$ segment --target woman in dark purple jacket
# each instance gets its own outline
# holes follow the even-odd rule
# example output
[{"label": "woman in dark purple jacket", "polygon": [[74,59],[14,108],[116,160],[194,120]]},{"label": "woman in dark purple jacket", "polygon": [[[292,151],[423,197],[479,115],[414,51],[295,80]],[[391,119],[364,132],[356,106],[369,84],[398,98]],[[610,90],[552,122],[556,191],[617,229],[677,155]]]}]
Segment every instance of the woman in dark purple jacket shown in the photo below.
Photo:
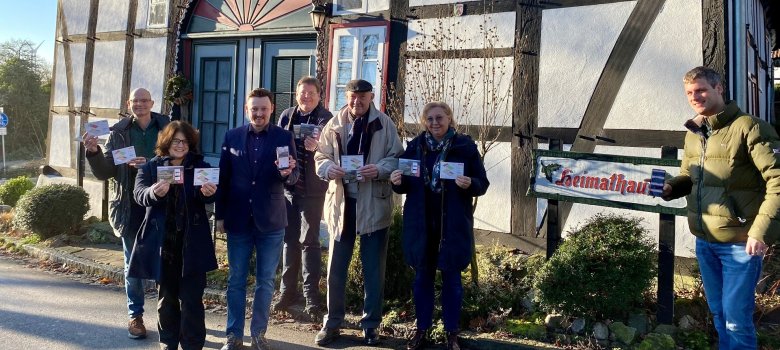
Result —
[{"label": "woman in dark purple jacket", "polygon": [[[146,214],[134,246],[130,261],[128,274],[132,277],[157,280],[158,290],[158,329],[161,349],[177,349],[180,344],[183,349],[203,349],[206,335],[204,307],[202,301],[206,280],[206,272],[218,268],[205,205],[214,201],[217,185],[208,182],[196,187],[193,183],[195,168],[211,168],[196,151],[198,140],[197,133],[188,123],[173,121],[158,136],[156,151],[157,155],[138,170],[133,198],[141,205],[146,207]],[[160,166],[181,166],[182,173],[162,175]],[[169,182],[171,177],[181,180],[173,184]]]},{"label": "woman in dark purple jacket", "polygon": [[[441,299],[444,325],[447,332],[447,349],[460,350],[457,339],[463,295],[461,271],[469,265],[473,250],[473,197],[484,195],[489,185],[484,166],[475,143],[469,136],[455,132],[452,109],[444,102],[431,102],[424,107],[421,121],[426,130],[408,143],[401,159],[418,160],[417,175],[404,175],[401,170],[393,171],[390,178],[395,192],[407,195],[404,203],[403,246],[404,256],[408,264],[414,268],[416,275],[413,289],[416,312],[417,329],[406,347],[410,350],[417,350],[423,346],[426,332],[432,325],[432,317],[434,305],[434,282],[437,269],[441,271],[442,283]],[[463,174],[453,179],[441,179],[440,174],[448,172],[449,163],[442,169],[442,162],[459,163],[463,165]]]}]

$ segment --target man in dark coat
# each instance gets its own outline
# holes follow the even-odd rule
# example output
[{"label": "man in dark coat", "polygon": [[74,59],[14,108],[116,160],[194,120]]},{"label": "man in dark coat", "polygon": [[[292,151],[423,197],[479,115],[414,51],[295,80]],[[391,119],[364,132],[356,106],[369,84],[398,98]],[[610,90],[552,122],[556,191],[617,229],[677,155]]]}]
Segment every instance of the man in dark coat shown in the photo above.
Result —
[{"label": "man in dark coat", "polygon": [[298,80],[296,91],[296,100],[298,105],[285,110],[280,114],[279,126],[294,133],[298,156],[297,163],[300,175],[295,185],[286,187],[285,191],[288,209],[288,224],[284,238],[283,269],[280,287],[280,298],[274,306],[274,310],[285,310],[298,299],[297,281],[302,264],[303,284],[303,293],[306,303],[304,311],[315,319],[320,317],[320,298],[319,287],[321,264],[321,248],[319,239],[325,192],[329,183],[320,179],[317,175],[315,169],[314,155],[318,147],[319,132],[333,116],[321,103],[321,87],[316,78],[308,76]]},{"label": "man in dark coat", "polygon": [[[250,334],[252,341],[252,349],[261,350],[270,349],[265,336],[268,321],[270,305],[274,290],[274,279],[281,253],[287,218],[284,185],[291,186],[297,182],[296,153],[293,135],[280,127],[270,124],[270,118],[273,112],[273,96],[270,91],[261,88],[251,91],[248,95],[245,107],[249,125],[238,127],[226,133],[220,160],[220,189],[216,205],[217,231],[227,232],[227,239],[229,272],[227,295],[228,310],[226,330],[227,340],[222,350],[241,350],[243,343],[246,297],[246,285],[252,251],[256,249],[256,275]],[[279,147],[289,147],[288,167],[281,166],[276,154]]]},{"label": "man in dark coat", "polygon": [[[143,321],[144,291],[141,279],[128,277],[129,261],[136,235],[145,213],[145,208],[137,204],[133,199],[133,191],[137,170],[145,164],[147,160],[153,157],[158,134],[170,121],[170,117],[151,112],[154,103],[148,90],[139,88],[132,91],[127,102],[128,108],[132,113],[131,117],[122,119],[112,127],[104,150],[101,154],[97,136],[84,133],[83,138],[87,158],[93,173],[98,180],[112,180],[112,191],[109,203],[109,219],[115,235],[122,238],[124,257],[124,272],[128,311],[130,319],[128,325],[128,337],[135,339],[146,338],[146,331]],[[124,164],[115,165],[112,151],[131,146],[134,146],[137,157]]]}]

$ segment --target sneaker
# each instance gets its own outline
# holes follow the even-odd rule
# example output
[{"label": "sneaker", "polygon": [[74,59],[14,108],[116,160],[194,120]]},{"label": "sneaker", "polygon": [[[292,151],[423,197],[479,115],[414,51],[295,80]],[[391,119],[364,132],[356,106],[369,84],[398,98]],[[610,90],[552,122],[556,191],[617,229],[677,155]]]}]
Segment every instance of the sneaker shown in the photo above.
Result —
[{"label": "sneaker", "polygon": [[272,310],[275,312],[288,311],[290,306],[292,306],[298,299],[297,295],[291,294],[282,294],[277,302],[273,305]]},{"label": "sneaker", "polygon": [[323,327],[317,334],[315,338],[315,344],[321,346],[326,345],[334,341],[340,336],[340,332],[339,328],[331,328]]},{"label": "sneaker", "polygon": [[264,334],[259,334],[257,335],[252,337],[251,342],[251,349],[254,350],[271,350],[270,345],[266,338],[265,338]]},{"label": "sneaker", "polygon": [[143,320],[142,316],[138,316],[131,319],[128,323],[128,337],[132,339],[142,339],[146,337],[147,333]]},{"label": "sneaker", "polygon": [[365,345],[371,346],[378,345],[380,342],[378,335],[376,332],[376,329],[372,328],[367,328],[363,330],[363,337],[364,337],[363,341]]},{"label": "sneaker", "polygon": [[241,350],[243,347],[243,343],[241,339],[232,334],[228,334],[226,340],[225,345],[220,349],[223,350]]},{"label": "sneaker", "polygon": [[421,349],[425,346],[426,340],[426,330],[416,329],[412,337],[407,344],[407,350],[417,350]]},{"label": "sneaker", "polygon": [[461,350],[461,347],[459,346],[458,339],[458,332],[447,332],[447,347],[446,345],[447,350]]}]

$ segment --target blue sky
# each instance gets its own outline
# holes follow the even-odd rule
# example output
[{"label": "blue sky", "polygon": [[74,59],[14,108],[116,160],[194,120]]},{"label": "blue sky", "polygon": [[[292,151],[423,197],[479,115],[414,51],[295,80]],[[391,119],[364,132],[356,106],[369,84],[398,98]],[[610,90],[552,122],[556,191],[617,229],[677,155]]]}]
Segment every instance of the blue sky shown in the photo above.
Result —
[{"label": "blue sky", "polygon": [[49,63],[53,62],[57,6],[57,0],[0,0],[0,42],[4,42],[12,39],[18,39],[29,40],[37,44],[43,43],[38,52],[40,57],[45,58]]}]

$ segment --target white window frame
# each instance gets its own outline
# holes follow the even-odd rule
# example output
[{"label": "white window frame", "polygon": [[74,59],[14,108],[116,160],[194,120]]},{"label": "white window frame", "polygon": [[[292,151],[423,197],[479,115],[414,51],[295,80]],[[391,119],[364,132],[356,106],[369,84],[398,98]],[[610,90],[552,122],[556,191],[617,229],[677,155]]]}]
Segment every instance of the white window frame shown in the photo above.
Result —
[{"label": "white window frame", "polygon": [[[170,1],[166,0],[148,0],[147,13],[147,28],[168,28],[168,15],[170,12]],[[151,13],[155,3],[160,3],[165,4],[165,19],[164,23],[151,23],[152,18]]]},{"label": "white window frame", "polygon": [[356,8],[344,10],[339,10],[344,0],[333,0],[333,15],[336,16],[341,15],[354,14],[358,13],[359,14],[368,12],[368,2],[371,0],[362,0],[362,8]]},{"label": "white window frame", "polygon": [[[370,81],[374,89],[374,103],[377,109],[382,109],[381,103],[384,92],[384,77],[382,73],[386,59],[386,26],[369,26],[365,27],[349,27],[334,29],[332,41],[333,44],[330,70],[331,74],[329,88],[328,104],[331,111],[336,111],[344,106],[336,106],[338,92],[337,87],[342,86],[338,84],[338,65],[339,61],[352,61],[352,70],[350,79],[358,79],[364,76],[362,70],[363,63],[362,54],[363,47],[361,44],[362,38],[367,35],[378,35],[377,56],[377,70],[375,73],[377,78],[376,82]],[[353,37],[353,50],[351,60],[339,60],[340,40],[343,37]]]}]

